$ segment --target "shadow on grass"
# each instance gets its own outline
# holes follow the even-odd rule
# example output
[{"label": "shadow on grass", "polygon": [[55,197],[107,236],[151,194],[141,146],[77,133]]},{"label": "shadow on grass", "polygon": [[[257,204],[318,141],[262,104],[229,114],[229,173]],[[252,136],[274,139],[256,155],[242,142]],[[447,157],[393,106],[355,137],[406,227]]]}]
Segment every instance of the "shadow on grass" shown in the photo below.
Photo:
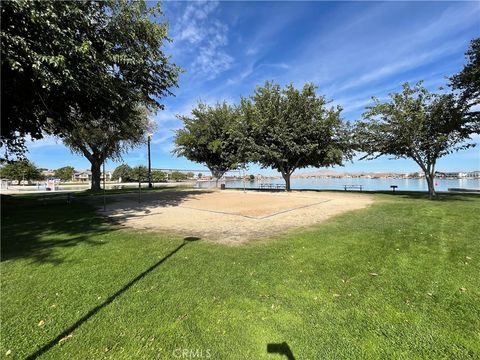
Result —
[{"label": "shadow on grass", "polygon": [[2,238],[1,245],[1,261],[16,259],[29,259],[34,262],[57,264],[63,263],[65,259],[58,250],[84,244],[94,246],[101,246],[106,242],[96,240],[92,238],[117,230],[123,218],[129,216],[129,210],[143,210],[145,214],[149,213],[148,207],[162,207],[179,205],[186,197],[191,197],[194,192],[190,191],[179,191],[175,192],[156,192],[150,197],[145,197],[144,202],[139,204],[134,202],[135,194],[129,194],[119,195],[122,201],[124,196],[129,197],[133,196],[133,200],[125,204],[125,216],[121,215],[115,219],[107,219],[96,212],[96,207],[104,203],[101,196],[78,200],[68,203],[61,199],[52,199],[45,203],[41,196],[1,196],[1,203]]},{"label": "shadow on grass", "polygon": [[286,342],[284,342],[279,344],[277,343],[271,343],[267,345],[267,352],[270,353],[276,353],[278,354],[285,355],[288,360],[295,360],[293,353],[290,348]]},{"label": "shadow on grass", "polygon": [[92,236],[104,234],[113,228],[99,217],[91,216],[92,208],[81,204],[67,204],[62,201],[52,201],[46,205],[39,199],[31,197],[26,198],[2,197],[1,212],[2,226],[1,261],[16,259],[30,259],[35,262],[58,264],[63,262],[63,258],[56,253],[56,249],[72,247],[82,243],[97,246],[103,245],[103,242],[92,240]]},{"label": "shadow on grass", "polygon": [[56,345],[62,339],[68,336],[83,324],[95,315],[102,309],[114,301],[118,297],[124,293],[132,286],[154,270],[180,250],[188,243],[200,240],[198,237],[186,237],[182,243],[176,248],[163,258],[138,275],[116,292],[108,297],[105,301],[93,308],[86,314],[56,337],[29,356],[25,359],[35,359],[42,355]]}]

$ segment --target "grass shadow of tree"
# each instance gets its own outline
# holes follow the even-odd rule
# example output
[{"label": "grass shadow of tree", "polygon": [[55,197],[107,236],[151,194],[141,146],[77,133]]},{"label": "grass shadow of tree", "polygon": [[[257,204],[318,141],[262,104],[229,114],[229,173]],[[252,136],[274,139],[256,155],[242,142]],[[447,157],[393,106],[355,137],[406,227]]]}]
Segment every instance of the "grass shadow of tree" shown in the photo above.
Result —
[{"label": "grass shadow of tree", "polygon": [[[91,198],[87,201],[76,200],[69,204],[61,200],[53,200],[45,204],[39,196],[8,196],[2,195],[1,208],[2,233],[1,250],[1,261],[16,259],[29,259],[34,262],[57,264],[64,262],[65,258],[58,255],[57,249],[82,245],[100,246],[106,243],[93,238],[119,229],[120,219],[109,220],[96,212],[96,206],[104,201],[99,197]],[[187,197],[192,196],[192,192],[185,191],[170,192],[162,201],[162,195],[167,193],[159,193],[148,206],[172,206],[177,205]]]}]

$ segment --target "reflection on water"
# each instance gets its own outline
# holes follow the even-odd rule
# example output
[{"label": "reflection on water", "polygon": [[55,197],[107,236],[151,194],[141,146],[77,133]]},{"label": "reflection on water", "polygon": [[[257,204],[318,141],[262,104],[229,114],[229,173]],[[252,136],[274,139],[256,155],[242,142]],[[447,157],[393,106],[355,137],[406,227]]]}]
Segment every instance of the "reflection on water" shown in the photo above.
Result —
[{"label": "reflection on water", "polygon": [[[380,190],[391,190],[390,186],[394,185],[397,186],[397,191],[428,191],[427,184],[424,179],[379,179],[357,178],[292,178],[291,183],[292,189],[333,190],[343,190],[345,185],[362,185],[363,189],[367,191]],[[435,186],[437,191],[448,191],[448,188],[480,189],[480,179],[435,179]],[[180,183],[155,183],[153,187],[165,187],[179,185],[194,186],[198,188],[211,188],[215,187],[215,181],[191,181]],[[285,184],[282,178],[276,178],[274,179],[265,179],[262,181],[245,181],[245,188],[260,188],[260,184]],[[27,186],[16,186],[8,188],[15,191],[45,191],[47,186],[40,184],[37,186],[33,185]],[[83,185],[61,185],[56,187],[56,190],[65,191],[76,191],[89,189],[89,184]],[[138,183],[125,183],[123,184],[107,184],[106,189],[138,188]],[[225,182],[226,188],[243,188],[244,182],[240,180],[230,180]],[[148,188],[148,183],[142,183],[142,188]]]},{"label": "reflection on water", "polygon": [[[427,182],[423,179],[379,179],[357,178],[291,178],[291,189],[343,190],[344,185],[362,185],[364,190],[391,190],[390,185],[397,185],[397,191],[428,191]],[[448,188],[457,188],[480,189],[480,179],[435,179],[436,191],[448,191]],[[245,181],[245,188],[259,188],[261,183],[284,184],[283,179],[278,178],[274,179],[266,179],[262,181]],[[242,188],[244,185],[243,181],[226,181],[226,188]],[[216,182],[198,182],[197,187],[203,188],[214,187]]]}]

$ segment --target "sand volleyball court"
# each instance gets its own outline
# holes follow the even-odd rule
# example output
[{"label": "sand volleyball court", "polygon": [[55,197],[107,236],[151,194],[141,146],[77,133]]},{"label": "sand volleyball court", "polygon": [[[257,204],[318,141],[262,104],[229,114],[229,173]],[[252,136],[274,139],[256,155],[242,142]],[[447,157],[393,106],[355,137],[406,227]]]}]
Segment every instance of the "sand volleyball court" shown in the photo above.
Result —
[{"label": "sand volleyball court", "polygon": [[268,237],[285,231],[291,228],[315,224],[341,213],[366,207],[372,203],[372,198],[366,194],[355,193],[294,191],[290,192],[272,192],[229,190],[195,190],[191,189],[156,192],[145,192],[140,195],[134,193],[115,195],[114,202],[108,204],[106,215],[115,221],[127,227],[161,231],[172,231],[185,236],[194,236],[214,241],[231,244],[238,244],[253,239]]}]

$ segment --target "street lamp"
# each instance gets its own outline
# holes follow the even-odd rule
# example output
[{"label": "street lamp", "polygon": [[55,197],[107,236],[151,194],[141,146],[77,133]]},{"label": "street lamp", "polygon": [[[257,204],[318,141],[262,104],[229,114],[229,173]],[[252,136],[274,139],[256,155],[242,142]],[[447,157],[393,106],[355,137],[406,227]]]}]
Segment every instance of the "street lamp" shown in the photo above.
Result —
[{"label": "street lamp", "polygon": [[151,139],[153,135],[152,133],[148,133],[147,136],[148,154],[148,188],[153,188],[152,182],[151,171],[151,154],[150,147]]}]

